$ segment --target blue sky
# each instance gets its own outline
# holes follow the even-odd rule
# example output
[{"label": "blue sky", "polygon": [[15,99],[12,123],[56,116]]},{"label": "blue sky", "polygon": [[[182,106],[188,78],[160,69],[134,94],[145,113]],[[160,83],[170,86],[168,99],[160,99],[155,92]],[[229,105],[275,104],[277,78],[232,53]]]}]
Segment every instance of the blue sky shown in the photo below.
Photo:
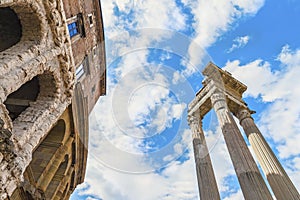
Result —
[{"label": "blue sky", "polygon": [[[300,149],[298,148],[300,139],[300,92],[298,88],[300,73],[300,4],[297,0],[249,0],[213,1],[195,0],[101,0],[103,13],[106,42],[108,78],[107,83],[107,95],[99,100],[90,117],[89,154],[85,182],[77,188],[71,199],[104,200],[118,199],[127,200],[141,199],[146,200],[167,199],[198,199],[198,193],[191,140],[191,133],[187,125],[186,116],[187,106],[201,87],[202,76],[201,71],[210,60],[225,69],[249,87],[243,97],[251,109],[258,111],[254,117],[263,134],[279,158],[297,188],[300,189]],[[231,200],[238,200],[243,198],[214,112],[209,112],[203,121],[203,125],[222,199]]]}]

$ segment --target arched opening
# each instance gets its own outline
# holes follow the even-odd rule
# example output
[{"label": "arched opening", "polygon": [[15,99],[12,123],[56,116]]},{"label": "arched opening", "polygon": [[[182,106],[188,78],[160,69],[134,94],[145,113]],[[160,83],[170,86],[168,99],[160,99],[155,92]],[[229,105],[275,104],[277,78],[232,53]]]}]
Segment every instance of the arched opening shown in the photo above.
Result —
[{"label": "arched opening", "polygon": [[[53,76],[49,71],[34,77],[29,81],[24,84],[18,89],[14,92],[8,95],[4,103],[9,113],[11,120],[14,121],[24,112],[26,112],[26,108],[33,107],[30,112],[34,113],[34,106],[33,102],[39,101],[45,101],[49,102],[54,99],[57,91],[57,87]],[[37,108],[40,112],[41,107]]]},{"label": "arched opening", "polygon": [[33,79],[27,82],[23,85],[16,91],[12,93],[9,95],[4,103],[5,104],[8,111],[9,111],[9,115],[13,122],[28,106],[29,108],[30,104],[30,103],[36,101],[38,95],[40,90],[38,77],[34,77]]},{"label": "arched opening", "polygon": [[[26,171],[28,171],[31,176],[31,180],[34,180],[34,182],[37,182],[45,170],[51,159],[55,154],[58,149],[62,144],[65,135],[66,127],[65,121],[63,119],[59,119],[56,124],[50,131],[47,135],[46,137],[41,143],[35,150],[32,157],[32,160],[29,166],[27,167]],[[36,183],[32,183],[33,185]]]},{"label": "arched opening", "polygon": [[58,188],[58,187],[63,179],[65,174],[66,168],[67,170],[68,160],[68,154],[67,156],[66,154],[65,159],[60,165],[54,176],[46,190],[45,195],[46,199],[52,199],[56,192]]},{"label": "arched opening", "polygon": [[[12,70],[17,63],[25,63],[34,58],[38,56],[41,52],[41,44],[46,45],[46,46],[51,43],[51,40],[46,40],[48,24],[44,15],[43,11],[39,9],[38,3],[34,1],[11,1],[5,2],[0,4],[0,60],[3,60],[6,65],[8,66],[7,70]],[[5,4],[10,5],[5,7]]]},{"label": "arched opening", "polygon": [[5,8],[0,8],[0,52],[11,47],[20,41],[20,40],[22,36],[22,28],[21,23],[15,11],[12,9],[8,7],[3,7]]}]

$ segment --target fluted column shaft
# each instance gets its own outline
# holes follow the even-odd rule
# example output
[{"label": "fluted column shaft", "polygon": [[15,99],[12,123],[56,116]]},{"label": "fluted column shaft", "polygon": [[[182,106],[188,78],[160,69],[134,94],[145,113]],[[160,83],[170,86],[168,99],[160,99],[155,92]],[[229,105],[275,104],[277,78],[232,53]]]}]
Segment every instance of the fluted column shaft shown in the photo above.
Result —
[{"label": "fluted column shaft", "polygon": [[250,152],[227,106],[226,99],[224,93],[220,91],[216,91],[211,97],[211,101],[214,109],[217,115],[219,123],[221,127],[228,150],[243,193],[245,200],[253,200],[255,199],[260,200],[271,200],[272,197],[268,189]]},{"label": "fluted column shaft", "polygon": [[277,199],[278,200],[300,200],[300,196],[297,190],[280,163],[262,135],[255,123],[248,110],[242,108],[237,115],[250,143],[258,160],[267,179]]},{"label": "fluted column shaft", "polygon": [[188,120],[193,134],[193,145],[195,161],[196,165],[197,177],[198,181],[199,195],[201,200],[220,200],[220,197],[212,165],[209,153],[202,128],[202,123],[200,118],[195,116],[191,116]]}]

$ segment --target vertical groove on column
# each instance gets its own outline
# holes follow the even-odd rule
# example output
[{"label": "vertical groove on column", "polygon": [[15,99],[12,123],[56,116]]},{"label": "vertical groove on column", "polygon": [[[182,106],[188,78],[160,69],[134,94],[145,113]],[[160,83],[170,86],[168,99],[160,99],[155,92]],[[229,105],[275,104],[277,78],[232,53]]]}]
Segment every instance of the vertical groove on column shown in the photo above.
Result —
[{"label": "vertical groove on column", "polygon": [[202,128],[202,124],[200,118],[198,117],[193,116],[187,120],[189,120],[189,122],[190,126],[193,133],[193,145],[196,167],[198,184],[200,199],[203,200],[220,200],[220,197],[212,165],[209,153]]},{"label": "vertical groove on column", "polygon": [[272,200],[272,197],[267,187],[251,154],[231,114],[227,106],[225,95],[221,92],[216,91],[211,97],[211,101],[214,109],[217,115],[219,123],[221,127],[227,147],[237,175],[245,200]]},{"label": "vertical groove on column", "polygon": [[237,115],[253,149],[267,179],[277,199],[278,200],[300,200],[300,196],[297,190],[292,182],[288,176],[272,150],[265,140],[255,123],[249,111],[245,109],[241,109]]}]

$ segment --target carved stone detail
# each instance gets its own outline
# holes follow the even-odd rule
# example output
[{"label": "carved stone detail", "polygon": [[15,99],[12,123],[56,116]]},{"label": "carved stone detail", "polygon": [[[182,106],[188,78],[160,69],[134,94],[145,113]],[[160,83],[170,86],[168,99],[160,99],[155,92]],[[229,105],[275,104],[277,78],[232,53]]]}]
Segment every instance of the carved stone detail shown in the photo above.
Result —
[{"label": "carved stone detail", "polygon": [[72,95],[75,81],[74,70],[74,64],[72,52],[71,47],[71,42],[68,35],[65,13],[63,9],[63,4],[61,0],[48,0],[43,2],[46,8],[48,17],[51,23],[50,24],[52,31],[54,41],[55,45],[62,49],[62,53],[58,56],[61,67],[62,75],[66,89],[66,94],[69,99]]},{"label": "carved stone detail", "polygon": [[[12,1],[8,0],[0,0],[0,7],[10,6],[18,14],[26,12],[21,20],[31,23],[25,19],[28,15],[28,19],[33,15],[37,19],[29,31],[22,37],[21,41],[14,46],[0,53],[0,77],[1,75],[0,90],[0,128],[0,200],[4,199],[11,195],[15,189],[23,180],[23,174],[32,159],[32,151],[49,130],[66,108],[71,102],[75,80],[73,54],[72,56],[71,42],[69,37],[62,0],[16,0]],[[8,115],[4,102],[9,94],[15,91],[25,83],[33,78],[46,72],[52,74],[55,82],[55,88],[48,94],[45,92],[34,102],[17,119],[12,122]],[[35,41],[31,38],[33,34],[38,34]],[[28,34],[32,30],[32,35]],[[47,87],[43,88],[46,92]],[[29,16],[28,13],[33,13]]]}]

